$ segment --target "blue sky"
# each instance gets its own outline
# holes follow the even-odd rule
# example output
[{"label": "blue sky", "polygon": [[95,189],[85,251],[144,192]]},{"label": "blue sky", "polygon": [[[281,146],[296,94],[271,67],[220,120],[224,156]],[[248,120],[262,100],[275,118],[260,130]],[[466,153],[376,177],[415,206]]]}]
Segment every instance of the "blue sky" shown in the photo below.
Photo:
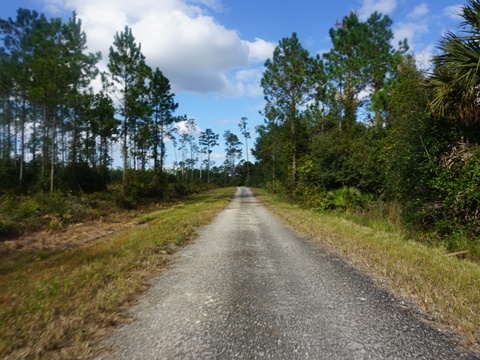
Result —
[{"label": "blue sky", "polygon": [[[263,119],[259,112],[264,104],[261,89],[259,85],[264,61],[271,56],[274,48],[279,40],[296,32],[304,47],[313,55],[330,50],[329,29],[351,11],[356,11],[364,19],[375,10],[388,15],[394,20],[395,43],[404,38],[408,39],[411,49],[416,55],[420,67],[428,69],[430,56],[435,53],[435,47],[445,30],[455,30],[461,20],[456,14],[465,0],[341,0],[332,1],[304,0],[78,0],[16,0],[3,2],[0,6],[0,18],[15,17],[16,10],[21,7],[43,12],[49,17],[57,16],[67,19],[75,9],[83,23],[83,29],[87,34],[89,51],[102,51],[103,60],[99,67],[105,68],[108,57],[108,48],[112,44],[115,31],[122,31],[126,24],[131,27],[136,40],[142,44],[142,50],[150,67],[159,67],[170,80],[179,106],[177,115],[185,115],[196,120],[200,131],[210,128],[221,135],[227,128],[239,135],[237,124],[242,117],[247,117],[251,133],[255,138],[255,126],[263,123]],[[213,154],[217,165],[222,164],[223,140]],[[174,161],[174,155],[171,149],[167,161]]]}]

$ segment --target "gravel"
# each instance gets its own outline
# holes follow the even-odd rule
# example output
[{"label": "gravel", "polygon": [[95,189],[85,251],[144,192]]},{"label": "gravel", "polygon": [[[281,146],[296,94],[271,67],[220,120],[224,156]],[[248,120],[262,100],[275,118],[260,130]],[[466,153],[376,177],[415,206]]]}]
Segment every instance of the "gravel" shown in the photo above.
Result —
[{"label": "gravel", "polygon": [[153,280],[150,289],[130,311],[137,321],[119,329],[104,343],[111,351],[97,359],[479,359],[472,354],[456,349],[451,338],[417,319],[412,310],[402,305],[386,292],[375,287],[371,279],[353,268],[338,257],[313,246],[306,240],[282,225],[261,205],[247,188],[239,188],[235,198],[213,223],[203,229],[195,243],[181,250],[172,268]]}]

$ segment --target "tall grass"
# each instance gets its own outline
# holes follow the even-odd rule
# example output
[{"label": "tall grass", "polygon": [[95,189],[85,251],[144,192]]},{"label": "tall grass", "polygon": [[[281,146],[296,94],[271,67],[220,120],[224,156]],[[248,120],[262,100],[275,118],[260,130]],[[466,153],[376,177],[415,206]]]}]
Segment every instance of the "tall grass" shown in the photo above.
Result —
[{"label": "tall grass", "polygon": [[113,325],[126,321],[123,309],[134,300],[139,293],[146,289],[148,279],[166,266],[168,255],[175,247],[193,239],[197,234],[196,229],[212,220],[215,215],[222,210],[233,196],[235,188],[216,190],[207,194],[196,195],[177,205],[146,215],[139,219],[143,226],[118,233],[113,237],[85,245],[78,248],[55,254],[40,254],[33,262],[31,254],[25,254],[26,260],[22,261],[18,254],[10,254],[16,258],[15,266],[0,268],[0,357],[8,359],[29,358],[61,359],[84,358],[92,355],[92,344]]},{"label": "tall grass", "polygon": [[[364,269],[378,277],[386,279],[395,293],[413,299],[425,312],[434,316],[440,324],[459,333],[467,346],[480,347],[480,264],[447,256],[445,248],[429,246],[413,239],[407,240],[404,234],[393,225],[382,230],[385,218],[376,223],[371,224],[365,219],[358,217],[353,221],[356,215],[352,214],[343,215],[327,213],[319,213],[289,204],[262,191],[257,191],[260,199],[268,208],[292,227],[318,241],[329,245],[354,261],[361,264]],[[389,215],[397,220],[396,210]]]}]

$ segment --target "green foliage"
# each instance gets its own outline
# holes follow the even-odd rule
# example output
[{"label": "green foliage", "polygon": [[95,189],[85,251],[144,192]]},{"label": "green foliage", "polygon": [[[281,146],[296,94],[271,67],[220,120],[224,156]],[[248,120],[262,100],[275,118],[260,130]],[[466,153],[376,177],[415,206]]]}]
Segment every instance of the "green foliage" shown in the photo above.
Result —
[{"label": "green foliage", "polygon": [[351,211],[363,208],[367,202],[368,196],[363,195],[358,189],[351,187],[342,187],[342,188],[326,192],[326,195],[319,208],[319,210],[334,210]]},{"label": "green foliage", "polygon": [[463,228],[475,236],[480,235],[480,193],[479,189],[480,179],[480,147],[460,142],[457,146],[453,147],[450,153],[445,155],[441,159],[437,175],[430,183],[440,201],[434,204],[430,209],[435,220],[438,230],[444,234],[452,234]]},{"label": "green foliage", "polygon": [[160,176],[163,170],[165,157],[165,144],[164,139],[170,135],[170,127],[177,118],[172,116],[173,112],[177,109],[178,104],[174,102],[174,95],[171,91],[170,83],[158,67],[156,70],[150,74],[149,85],[149,104],[153,113],[153,118],[150,124],[149,144],[152,148],[152,157],[154,161],[154,170],[156,177]]},{"label": "green foliage", "polygon": [[[270,122],[279,121],[283,129],[282,133],[286,134],[284,148],[287,152],[286,156],[290,163],[290,184],[293,190],[297,180],[297,160],[301,156],[299,143],[302,138],[301,129],[301,124],[303,117],[303,108],[310,102],[316,98],[321,91],[323,73],[322,64],[318,58],[311,57],[306,49],[302,47],[296,34],[294,32],[290,38],[283,38],[275,49],[272,60],[268,59],[265,63],[265,71],[262,78],[261,83],[267,104],[265,113]],[[275,130],[279,127],[272,124],[270,131]]]},{"label": "green foliage", "polygon": [[[296,187],[294,195],[296,202],[307,208],[313,209],[317,209],[321,208],[325,197],[325,192],[321,186],[316,186],[304,184]],[[279,188],[275,192],[270,187],[269,189],[273,193],[279,193]]]},{"label": "green foliage", "polygon": [[[377,126],[383,126],[386,122],[386,115],[385,111],[388,103],[388,96],[392,90],[392,80],[396,67],[402,58],[402,54],[406,51],[406,43],[397,51],[391,44],[393,38],[392,21],[388,16],[383,16],[375,11],[366,21],[361,21],[356,13],[352,11],[349,15],[344,17],[340,26],[330,29],[330,37],[334,47],[324,55],[326,73],[329,79],[327,95],[326,99],[322,99],[338,119],[340,128],[350,128],[357,120],[357,112],[359,108],[369,102],[370,106],[366,108],[374,111],[374,121]],[[360,93],[368,88],[372,89],[372,95],[366,101],[360,98]]]},{"label": "green foliage", "polygon": [[175,182],[174,189],[175,191],[178,195],[185,196],[192,194],[192,188],[190,185],[186,185],[179,182],[177,182],[176,184]]},{"label": "green foliage", "polygon": [[478,46],[478,42],[480,35],[480,24],[478,20],[480,15],[480,3],[476,0],[468,0],[466,4],[462,6],[460,15],[465,19],[460,26],[460,33],[456,34],[450,31],[445,34],[440,41],[439,46],[440,54],[433,57],[434,71],[429,80],[429,84],[435,93],[430,101],[431,111],[439,115],[462,121],[468,125],[479,124],[479,92],[478,65],[480,61],[480,50]]},{"label": "green foliage", "polygon": [[[122,150],[124,175],[123,182],[125,186],[131,177],[127,176],[130,155],[129,146],[129,140],[133,139],[135,144],[134,153],[139,149],[144,147],[148,137],[141,130],[145,125],[143,121],[148,111],[147,103],[143,96],[146,94],[146,82],[151,73],[151,69],[146,65],[145,58],[141,51],[141,46],[137,44],[130,28],[126,25],[123,31],[115,34],[114,42],[109,51],[109,61],[108,66],[112,80],[120,99],[120,113],[122,117],[122,134],[123,139]],[[145,158],[143,157],[142,165],[145,163]]]},{"label": "green foliage", "polygon": [[0,237],[7,236],[16,235],[26,230],[32,230],[40,228],[54,230],[59,228],[67,224],[78,222],[85,218],[89,214],[93,217],[98,216],[101,211],[107,212],[112,210],[112,204],[108,207],[102,208],[98,203],[93,201],[87,196],[66,196],[62,193],[57,191],[53,193],[38,193],[32,196],[27,196],[5,195],[0,196]]}]

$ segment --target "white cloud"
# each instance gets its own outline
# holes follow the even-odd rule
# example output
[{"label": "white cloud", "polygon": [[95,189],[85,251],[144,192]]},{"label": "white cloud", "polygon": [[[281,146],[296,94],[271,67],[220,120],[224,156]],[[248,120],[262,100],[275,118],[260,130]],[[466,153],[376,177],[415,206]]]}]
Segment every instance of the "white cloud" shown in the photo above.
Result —
[{"label": "white cloud", "polygon": [[429,13],[429,9],[427,4],[426,3],[422,3],[422,4],[416,6],[412,12],[408,14],[408,17],[413,18],[419,18],[424,16],[428,14]]},{"label": "white cloud", "polygon": [[359,11],[359,15],[361,19],[365,19],[369,17],[373,12],[378,12],[384,15],[391,14],[395,9],[397,5],[397,0],[356,0],[361,3],[361,7]]},{"label": "white cloud", "polygon": [[235,76],[236,83],[241,84],[241,92],[251,96],[260,96],[263,94],[263,90],[261,86],[261,79],[263,75],[263,68],[257,68],[253,69],[241,70],[236,73]]},{"label": "white cloud", "polygon": [[47,6],[69,11],[75,9],[82,20],[83,28],[87,35],[89,51],[101,51],[103,55],[103,68],[108,60],[108,49],[112,44],[115,33],[123,31],[126,25],[130,27],[137,43],[141,43],[143,53],[149,65],[153,68],[159,67],[171,82],[174,92],[188,91],[204,93],[213,92],[225,95],[237,94],[241,91],[250,91],[241,84],[233,83],[235,76],[231,76],[233,69],[247,69],[253,64],[264,61],[271,56],[276,45],[257,38],[252,42],[241,39],[238,31],[226,28],[207,13],[209,9],[220,12],[223,8],[220,0],[136,0],[134,5],[128,0],[44,0]]},{"label": "white cloud", "polygon": [[244,43],[248,46],[249,50],[249,61],[253,63],[263,61],[267,59],[272,57],[276,44],[271,42],[268,42],[262,39],[255,38],[255,42],[244,41]]},{"label": "white cloud", "polygon": [[452,19],[457,21],[461,19],[461,15],[463,5],[462,4],[459,4],[455,5],[449,6],[445,8],[444,7],[443,14],[446,16]]},{"label": "white cloud", "polygon": [[223,11],[224,9],[224,7],[221,1],[219,0],[189,0],[189,2],[193,3],[197,3],[202,4],[217,11]]},{"label": "white cloud", "polygon": [[396,44],[399,41],[401,41],[406,38],[411,49],[411,50],[415,51],[417,46],[417,40],[424,34],[428,33],[428,25],[425,23],[416,23],[410,22],[406,23],[400,22],[394,25],[394,40]]},{"label": "white cloud", "polygon": [[225,154],[217,153],[213,152],[215,153],[210,154],[210,159],[212,160],[214,159],[221,160],[225,159]]},{"label": "white cloud", "polygon": [[184,134],[193,135],[198,137],[200,134],[202,130],[200,128],[196,123],[193,128],[189,128],[187,125],[187,121],[180,121],[175,124],[175,128],[178,133],[180,134]]},{"label": "white cloud", "polygon": [[431,44],[419,51],[415,52],[415,58],[418,68],[424,70],[428,70],[430,69],[432,65],[431,61],[433,56],[434,56],[435,46]]}]

